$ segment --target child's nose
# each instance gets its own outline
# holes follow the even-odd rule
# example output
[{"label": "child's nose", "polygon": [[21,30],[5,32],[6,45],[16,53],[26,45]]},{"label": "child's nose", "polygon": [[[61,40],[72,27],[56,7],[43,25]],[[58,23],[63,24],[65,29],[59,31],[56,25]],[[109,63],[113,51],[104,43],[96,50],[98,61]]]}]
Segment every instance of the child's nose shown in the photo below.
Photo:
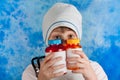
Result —
[{"label": "child's nose", "polygon": [[66,40],[62,39],[62,44],[66,44]]},{"label": "child's nose", "polygon": [[61,37],[63,45],[64,44],[66,44],[66,40],[68,39],[66,35],[64,33],[62,37]]}]

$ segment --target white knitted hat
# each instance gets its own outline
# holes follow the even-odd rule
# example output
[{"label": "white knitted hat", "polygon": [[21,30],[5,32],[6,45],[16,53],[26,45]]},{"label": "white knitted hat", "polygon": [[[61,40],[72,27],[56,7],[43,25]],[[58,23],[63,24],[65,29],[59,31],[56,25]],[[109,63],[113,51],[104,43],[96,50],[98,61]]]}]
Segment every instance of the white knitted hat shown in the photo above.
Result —
[{"label": "white knitted hat", "polygon": [[55,3],[57,4],[53,5],[53,7],[49,9],[47,13],[45,15],[43,21],[42,29],[43,33],[43,37],[46,44],[48,45],[48,36],[49,38],[51,31],[52,33],[52,30],[58,27],[63,26],[70,28],[75,31],[79,39],[81,39],[82,31],[82,17],[78,10],[72,5],[64,3]]}]

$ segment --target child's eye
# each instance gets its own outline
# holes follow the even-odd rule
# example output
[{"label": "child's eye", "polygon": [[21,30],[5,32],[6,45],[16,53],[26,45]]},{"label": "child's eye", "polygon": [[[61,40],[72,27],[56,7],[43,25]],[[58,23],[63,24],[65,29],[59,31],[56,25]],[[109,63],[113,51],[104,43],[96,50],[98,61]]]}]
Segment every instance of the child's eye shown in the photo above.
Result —
[{"label": "child's eye", "polygon": [[76,38],[75,37],[75,36],[71,34],[67,37],[70,39]]},{"label": "child's eye", "polygon": [[61,37],[59,36],[55,36],[55,39],[61,39]]}]

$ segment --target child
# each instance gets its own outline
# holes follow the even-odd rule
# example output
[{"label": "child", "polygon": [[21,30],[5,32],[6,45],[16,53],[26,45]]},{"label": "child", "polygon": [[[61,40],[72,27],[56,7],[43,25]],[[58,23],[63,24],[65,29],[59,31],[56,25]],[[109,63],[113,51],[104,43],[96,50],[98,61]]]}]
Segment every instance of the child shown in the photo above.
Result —
[{"label": "child", "polygon": [[[76,57],[68,58],[65,60],[68,62],[74,61],[78,62],[74,65],[80,68],[76,70],[68,70],[66,74],[64,74],[64,72],[53,73],[54,71],[62,68],[66,66],[62,64],[57,66],[53,66],[53,64],[54,64],[61,60],[63,58],[59,57],[53,58],[55,54],[54,53],[47,55],[44,59],[40,64],[41,64],[40,69],[38,76],[38,79],[35,75],[35,72],[32,66],[30,64],[24,72],[22,78],[22,80],[108,80],[107,77],[107,76],[101,66],[96,62],[89,60],[88,58],[83,51],[74,50],[73,53],[76,54],[77,54],[81,57],[77,58]],[[43,24],[43,37],[45,41],[46,45],[48,45],[48,40],[61,39],[65,44],[65,40],[69,39],[73,39],[77,38],[81,39],[82,31],[82,17],[78,10],[72,5],[63,3],[57,3],[48,11],[44,17]],[[67,65],[69,65],[68,63]]]}]

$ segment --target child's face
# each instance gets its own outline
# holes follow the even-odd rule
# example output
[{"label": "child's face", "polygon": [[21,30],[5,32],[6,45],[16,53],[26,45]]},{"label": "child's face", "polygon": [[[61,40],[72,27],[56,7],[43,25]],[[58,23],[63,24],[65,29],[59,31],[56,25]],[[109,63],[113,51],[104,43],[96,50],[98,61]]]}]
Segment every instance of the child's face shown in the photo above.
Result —
[{"label": "child's face", "polygon": [[55,28],[51,33],[48,39],[50,40],[59,39],[60,39],[64,41],[68,39],[73,39],[77,38],[77,36],[75,32],[71,29],[66,27],[57,27],[59,28]]}]

